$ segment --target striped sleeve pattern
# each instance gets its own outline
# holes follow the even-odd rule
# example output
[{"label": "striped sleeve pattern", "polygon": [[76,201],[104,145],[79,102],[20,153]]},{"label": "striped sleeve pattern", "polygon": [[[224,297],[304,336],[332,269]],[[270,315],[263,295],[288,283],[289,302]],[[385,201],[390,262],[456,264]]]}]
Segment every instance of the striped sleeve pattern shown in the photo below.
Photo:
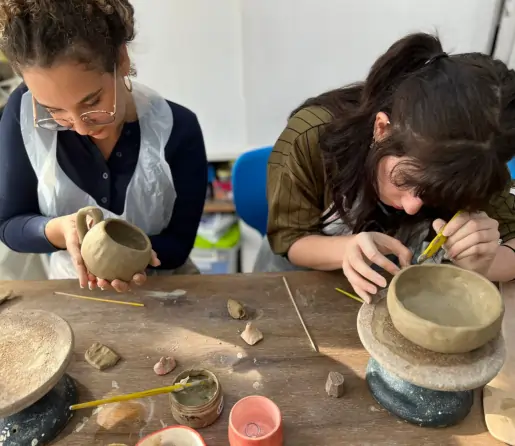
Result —
[{"label": "striped sleeve pattern", "polygon": [[269,213],[268,218],[268,238],[273,252],[285,256],[292,244],[297,240],[307,235],[320,233],[320,220],[325,204],[325,175],[319,143],[319,137],[323,126],[331,121],[331,115],[326,109],[318,107],[307,107],[297,112],[288,122],[287,126],[278,139],[268,161],[268,170],[267,193]]},{"label": "striped sleeve pattern", "polygon": [[499,224],[499,228],[500,236],[503,242],[506,242],[515,238],[515,196],[511,193],[510,189],[515,187],[515,182],[511,182],[502,193],[493,198],[490,203],[490,207],[486,211],[490,218],[497,220]]}]

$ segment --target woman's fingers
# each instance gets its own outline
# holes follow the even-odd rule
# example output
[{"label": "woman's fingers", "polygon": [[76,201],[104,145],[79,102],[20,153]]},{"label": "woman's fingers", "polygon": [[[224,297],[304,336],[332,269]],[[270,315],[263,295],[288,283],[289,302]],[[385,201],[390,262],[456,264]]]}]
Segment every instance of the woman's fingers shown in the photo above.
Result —
[{"label": "woman's fingers", "polygon": [[[350,267],[355,271],[361,276],[376,285],[380,287],[386,287],[387,283],[386,279],[377,272],[372,269],[360,256],[349,259]],[[375,286],[368,291],[374,294],[378,291],[377,290]]]},{"label": "woman's fingers", "polygon": [[157,267],[161,265],[161,263],[157,256],[156,252],[153,249],[151,253],[151,258],[150,265],[154,267]]},{"label": "woman's fingers", "polygon": [[[395,255],[399,260],[400,266],[405,267],[411,265],[412,258],[413,254],[410,249],[406,247],[403,243],[396,239],[385,234],[377,234],[378,238],[377,243],[382,247],[382,251],[388,253]],[[383,255],[383,258],[388,261],[388,268],[382,265],[378,264],[393,275],[397,273],[400,269],[394,263],[390,261]]]},{"label": "woman's fingers", "polygon": [[81,255],[79,243],[77,238],[77,240],[67,240],[67,244],[66,242],[68,252],[70,255],[78,276],[79,282],[81,288],[85,288],[88,284],[88,273]]},{"label": "woman's fingers", "polygon": [[137,285],[140,286],[144,284],[146,280],[146,273],[142,272],[144,273],[139,273],[135,275],[134,276],[132,281]]},{"label": "woman's fingers", "polygon": [[104,279],[97,278],[97,283],[98,287],[102,289],[104,291],[107,289],[111,288],[111,286],[110,282]]},{"label": "woman's fingers", "polygon": [[120,280],[117,279],[111,282],[111,286],[118,292],[121,293],[128,292],[130,288],[129,289],[129,284]]},{"label": "woman's fingers", "polygon": [[445,247],[447,253],[447,257],[451,259],[458,259],[458,260],[471,255],[482,255],[488,253],[488,246],[495,248],[498,246],[499,233],[497,229],[488,229],[471,233],[465,237],[453,243],[450,239],[446,242]]}]

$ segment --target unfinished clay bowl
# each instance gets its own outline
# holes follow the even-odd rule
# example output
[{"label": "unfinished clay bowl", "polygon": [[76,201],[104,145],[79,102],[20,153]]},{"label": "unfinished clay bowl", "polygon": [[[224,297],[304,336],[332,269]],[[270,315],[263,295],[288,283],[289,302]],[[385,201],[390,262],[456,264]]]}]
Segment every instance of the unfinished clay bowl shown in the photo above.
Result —
[{"label": "unfinished clay bowl", "polygon": [[[82,208],[78,213],[76,222],[78,234],[81,245],[81,253],[85,264],[90,273],[99,278],[111,281],[118,279],[129,283],[135,274],[142,272],[146,269],[151,259],[151,253],[152,249],[150,240],[142,230],[126,221],[119,219],[109,219],[103,220],[103,214],[101,210],[95,207]],[[93,220],[93,226],[89,229],[85,218],[89,215]]]},{"label": "unfinished clay bowl", "polygon": [[403,270],[394,277],[389,287],[387,297],[387,305],[394,327],[408,340],[431,351],[442,353],[466,353],[478,348],[495,338],[500,333],[504,309],[503,301],[499,290],[488,280],[479,274],[450,265],[441,265],[433,264],[411,266]]}]

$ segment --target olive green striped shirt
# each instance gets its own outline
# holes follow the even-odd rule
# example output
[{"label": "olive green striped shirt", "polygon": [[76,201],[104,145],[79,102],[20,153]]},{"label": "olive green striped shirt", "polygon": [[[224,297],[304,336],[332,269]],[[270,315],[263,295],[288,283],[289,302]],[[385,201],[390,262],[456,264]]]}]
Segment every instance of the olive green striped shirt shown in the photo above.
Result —
[{"label": "olive green striped shirt", "polygon": [[[296,240],[311,234],[321,234],[322,216],[332,203],[332,194],[327,182],[319,143],[320,133],[326,124],[331,121],[332,115],[327,109],[319,107],[307,107],[299,111],[289,119],[287,126],[281,134],[274,147],[268,162],[267,194],[269,211],[268,220],[268,237],[273,253],[285,255]],[[503,192],[492,199],[489,208],[484,211],[499,222],[499,231],[504,242],[515,238],[515,196],[510,193],[510,183]]]}]

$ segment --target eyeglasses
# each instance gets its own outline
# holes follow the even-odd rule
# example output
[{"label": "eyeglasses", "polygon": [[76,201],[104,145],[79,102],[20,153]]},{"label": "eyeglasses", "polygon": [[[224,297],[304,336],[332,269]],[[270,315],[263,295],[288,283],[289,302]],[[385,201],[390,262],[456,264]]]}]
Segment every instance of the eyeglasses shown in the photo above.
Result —
[{"label": "eyeglasses", "polygon": [[[81,114],[79,118],[82,122],[89,126],[94,126],[107,125],[112,123],[115,121],[117,101],[116,66],[114,70],[115,88],[113,112],[111,112],[100,110],[89,111]],[[52,117],[52,118],[37,119],[37,103],[33,95],[32,99],[33,105],[34,126],[44,129],[54,131],[63,131],[72,129],[74,125],[74,121],[69,119]]]}]

